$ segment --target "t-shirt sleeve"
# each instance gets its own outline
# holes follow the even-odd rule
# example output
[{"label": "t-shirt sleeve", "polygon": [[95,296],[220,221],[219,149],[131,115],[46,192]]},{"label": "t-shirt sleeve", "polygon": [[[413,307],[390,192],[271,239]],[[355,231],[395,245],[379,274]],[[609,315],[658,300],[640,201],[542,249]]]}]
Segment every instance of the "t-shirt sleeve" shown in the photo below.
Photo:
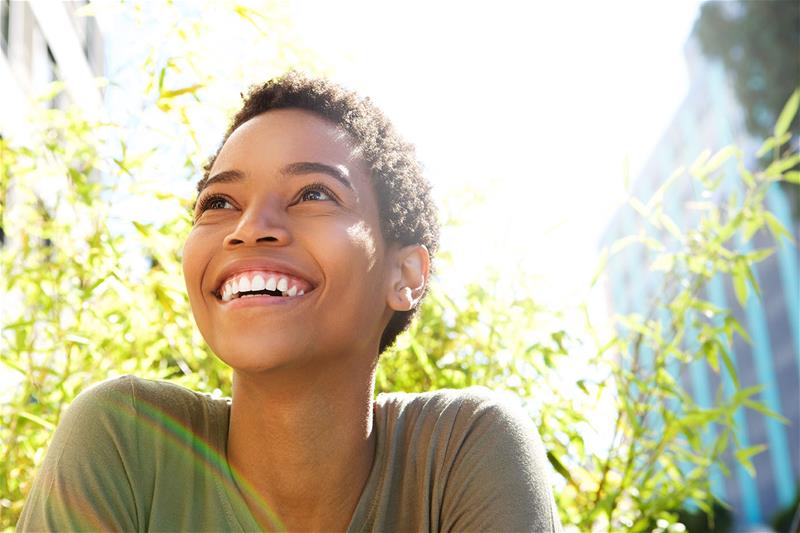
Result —
[{"label": "t-shirt sleeve", "polygon": [[446,484],[442,508],[442,532],[482,531],[527,532],[559,531],[561,527],[556,511],[550,483],[549,468],[542,442],[532,421],[522,408],[502,399],[487,389],[475,389],[463,399],[456,424],[466,429],[460,442]]},{"label": "t-shirt sleeve", "polygon": [[131,380],[128,376],[103,382],[82,392],[66,410],[55,432],[46,456],[36,476],[17,525],[17,531],[130,531],[140,529],[132,474],[137,471],[137,436],[135,427],[135,408]]}]

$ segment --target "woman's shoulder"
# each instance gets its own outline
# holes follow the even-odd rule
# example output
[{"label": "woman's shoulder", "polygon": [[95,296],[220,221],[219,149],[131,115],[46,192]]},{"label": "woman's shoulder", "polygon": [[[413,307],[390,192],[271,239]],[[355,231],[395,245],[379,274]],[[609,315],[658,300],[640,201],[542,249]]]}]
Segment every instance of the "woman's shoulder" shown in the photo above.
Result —
[{"label": "woman's shoulder", "polygon": [[83,419],[112,418],[129,420],[133,417],[138,418],[176,419],[183,422],[209,422],[214,419],[227,418],[230,399],[196,391],[173,382],[143,378],[133,375],[124,375],[105,380],[90,386],[79,394],[67,410],[72,419]]},{"label": "woman's shoulder", "polygon": [[481,434],[491,439],[502,440],[514,447],[541,446],[540,437],[531,416],[523,407],[519,399],[514,394],[490,390],[482,385],[459,389],[447,389],[418,393],[393,392],[379,394],[375,403],[375,412],[379,426],[388,434],[415,445],[443,445],[452,446],[466,440],[475,441]]},{"label": "woman's shoulder", "polygon": [[487,416],[520,421],[529,421],[530,417],[525,413],[516,397],[510,393],[492,390],[484,386],[473,386],[460,389],[443,389],[416,393],[402,392],[380,393],[376,399],[376,409],[391,418],[412,417],[446,418],[474,420]]},{"label": "woman's shoulder", "polygon": [[429,496],[441,507],[440,529],[454,531],[506,530],[511,531],[550,531],[558,528],[558,520],[553,508],[549,477],[549,467],[542,442],[531,416],[516,395],[477,386],[461,389],[446,389],[421,393],[388,393],[379,395],[376,401],[376,411],[387,472],[403,470],[402,482],[415,486],[428,486],[429,479],[434,479],[433,487],[439,487]]}]

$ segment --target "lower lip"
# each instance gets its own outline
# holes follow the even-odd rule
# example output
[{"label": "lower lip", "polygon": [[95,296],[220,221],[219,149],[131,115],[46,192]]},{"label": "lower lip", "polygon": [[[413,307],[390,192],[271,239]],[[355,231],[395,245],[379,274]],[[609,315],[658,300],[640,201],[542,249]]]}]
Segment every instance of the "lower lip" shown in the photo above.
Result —
[{"label": "lower lip", "polygon": [[234,299],[228,301],[218,300],[224,309],[237,309],[246,307],[265,306],[274,306],[289,305],[296,302],[301,301],[305,298],[306,294],[298,296],[290,297],[275,296],[265,295],[247,296]]}]

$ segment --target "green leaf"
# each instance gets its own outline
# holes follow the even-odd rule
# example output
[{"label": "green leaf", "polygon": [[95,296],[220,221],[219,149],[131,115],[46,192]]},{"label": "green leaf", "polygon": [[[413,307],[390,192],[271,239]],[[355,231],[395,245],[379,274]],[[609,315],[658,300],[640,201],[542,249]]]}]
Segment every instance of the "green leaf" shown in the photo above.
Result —
[{"label": "green leaf", "polygon": [[53,431],[55,428],[54,424],[51,423],[38,416],[28,412],[17,412],[18,416],[29,420],[43,427],[49,431]]},{"label": "green leaf", "polygon": [[774,137],[780,137],[786,133],[798,110],[798,105],[800,105],[800,89],[796,89],[787,101],[776,122],[774,129]]},{"label": "green leaf", "polygon": [[800,164],[800,154],[795,154],[791,156],[776,160],[769,165],[763,173],[767,176],[776,179],[784,179],[785,173],[799,164]]},{"label": "green leaf", "polygon": [[718,357],[719,347],[717,343],[713,340],[707,340],[702,344],[701,349],[703,356],[707,361],[715,373],[719,373],[719,362]]},{"label": "green leaf", "polygon": [[736,146],[727,146],[718,151],[704,166],[702,170],[703,174],[707,175],[712,173],[719,169],[731,156],[738,154],[739,150]]},{"label": "green leaf", "polygon": [[737,459],[749,474],[754,477],[756,474],[754,467],[750,459],[753,456],[766,450],[768,446],[761,444],[759,445],[753,446],[735,451],[735,455]]},{"label": "green leaf", "polygon": [[648,201],[645,207],[647,211],[651,211],[655,206],[662,203],[665,192],[672,186],[675,181],[683,175],[685,171],[685,167],[680,167],[674,171],[655,192]]},{"label": "green leaf", "polygon": [[739,171],[740,175],[745,183],[748,187],[752,188],[756,186],[756,180],[754,175],[746,168],[742,165],[739,165]]},{"label": "green leaf", "polygon": [[615,255],[632,244],[639,242],[639,235],[630,235],[617,240],[611,245],[610,254],[611,256]]},{"label": "green leaf", "polygon": [[782,237],[787,239],[792,244],[794,241],[791,234],[782,224],[775,215],[768,211],[764,211],[763,215],[768,226],[776,241],[780,241]]},{"label": "green leaf", "polygon": [[548,460],[553,467],[555,471],[564,477],[564,478],[572,483],[575,483],[571,475],[567,469],[556,455],[552,451],[548,451],[547,456]]},{"label": "green leaf", "polygon": [[728,337],[729,344],[733,345],[733,333],[736,332],[747,342],[751,344],[752,342],[748,334],[743,328],[737,319],[731,315],[727,315],[724,320],[724,325],[723,327]]},{"label": "green leaf", "polygon": [[65,335],[65,340],[76,344],[87,345],[91,342],[88,338],[77,335],[71,334]]},{"label": "green leaf", "polygon": [[150,237],[150,228],[146,225],[136,221],[132,221],[133,224],[138,232],[145,237]]},{"label": "green leaf", "polygon": [[741,307],[744,308],[748,297],[747,280],[747,276],[740,266],[740,262],[737,262],[732,271],[732,280],[736,297]]},{"label": "green leaf", "polygon": [[648,218],[650,214],[649,210],[637,197],[631,196],[628,200],[628,204],[644,218]]},{"label": "green leaf", "polygon": [[756,279],[752,269],[748,263],[744,262],[743,261],[742,265],[748,280],[749,280],[750,284],[757,296],[761,296],[760,285]]},{"label": "green leaf", "polygon": [[696,159],[690,166],[689,170],[691,174],[696,176],[699,175],[704,165],[711,155],[711,151],[709,149],[705,149]]},{"label": "green leaf", "polygon": [[779,421],[780,422],[787,425],[791,422],[783,416],[770,409],[763,404],[759,402],[750,399],[746,399],[742,401],[743,405],[759,412],[764,415]]},{"label": "green leaf", "polygon": [[800,184],[800,171],[788,171],[783,174],[783,179],[789,183]]},{"label": "green leaf", "polygon": [[751,263],[757,263],[762,261],[771,256],[774,252],[774,248],[766,248],[764,249],[756,250],[748,253],[744,256],[747,261]]},{"label": "green leaf", "polygon": [[159,99],[167,99],[176,97],[185,94],[194,93],[204,86],[201,84],[196,84],[190,86],[172,90],[165,91],[160,94]]},{"label": "green leaf", "polygon": [[675,238],[679,241],[683,239],[683,235],[675,222],[667,215],[663,213],[659,213],[658,220],[669,233]]},{"label": "green leaf", "polygon": [[608,264],[609,252],[608,247],[604,247],[600,255],[599,261],[591,280],[590,287],[594,287],[600,277],[606,269]]},{"label": "green leaf", "polygon": [[782,135],[778,137],[770,137],[766,139],[756,153],[756,157],[762,157],[774,148],[779,147],[786,143],[791,137],[790,133],[787,132]]},{"label": "green leaf", "polygon": [[166,72],[166,66],[162,67],[159,74],[158,83],[158,90],[159,94],[163,94],[163,85]]},{"label": "green leaf", "polygon": [[737,372],[734,364],[728,352],[724,346],[718,343],[717,342],[718,351],[721,356],[727,370],[737,390],[740,386]]},{"label": "green leaf", "polygon": [[675,261],[674,254],[669,253],[665,253],[658,256],[653,262],[650,267],[652,271],[659,271],[668,272],[672,270],[674,266]]},{"label": "green leaf", "polygon": [[0,363],[1,363],[7,366],[11,369],[16,371],[23,375],[27,375],[27,371],[15,361],[14,361],[9,357],[5,355],[0,353]]},{"label": "green leaf", "polygon": [[735,392],[733,400],[733,404],[741,404],[745,402],[748,398],[760,392],[764,389],[764,384],[760,385],[757,385],[741,389]]}]

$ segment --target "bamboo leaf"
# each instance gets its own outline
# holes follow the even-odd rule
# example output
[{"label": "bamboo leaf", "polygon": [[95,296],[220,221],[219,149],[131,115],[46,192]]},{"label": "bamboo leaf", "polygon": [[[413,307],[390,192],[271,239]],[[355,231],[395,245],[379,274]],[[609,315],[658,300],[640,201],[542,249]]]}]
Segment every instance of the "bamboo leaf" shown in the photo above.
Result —
[{"label": "bamboo leaf", "polygon": [[638,198],[631,196],[628,200],[628,204],[644,218],[648,218],[650,214],[648,207],[643,204]]},{"label": "bamboo leaf", "polygon": [[658,256],[653,262],[650,267],[652,271],[659,271],[668,272],[672,270],[675,262],[674,255],[670,253],[665,253]]},{"label": "bamboo leaf", "polygon": [[604,247],[600,255],[599,261],[591,280],[590,287],[594,287],[600,277],[606,270],[608,264],[609,252],[608,247]]},{"label": "bamboo leaf", "polygon": [[740,386],[737,372],[734,364],[728,352],[725,347],[718,343],[717,344],[718,350],[720,355],[727,370],[737,390]]},{"label": "bamboo leaf", "polygon": [[65,340],[76,344],[87,345],[91,342],[88,338],[77,335],[71,334],[65,335]]},{"label": "bamboo leaf", "polygon": [[709,161],[703,166],[702,173],[705,175],[709,175],[717,170],[729,159],[734,155],[736,155],[740,150],[736,147],[731,145],[723,148],[713,155]]},{"label": "bamboo leaf", "polygon": [[761,296],[760,286],[751,267],[749,263],[745,262],[742,262],[742,267],[749,282],[757,296]]},{"label": "bamboo leaf", "polygon": [[54,424],[51,423],[38,416],[28,412],[17,412],[18,416],[21,418],[27,419],[43,427],[49,431],[53,431],[55,428]]},{"label": "bamboo leaf", "polygon": [[743,404],[750,397],[760,392],[764,389],[764,385],[755,385],[747,388],[736,391],[734,395],[733,401],[734,405]]},{"label": "bamboo leaf", "polygon": [[787,101],[776,122],[774,129],[774,137],[782,137],[787,131],[798,110],[798,105],[800,105],[800,89],[795,89],[795,90]]},{"label": "bamboo leaf", "polygon": [[765,176],[779,179],[783,179],[785,175],[784,173],[792,169],[800,163],[800,154],[794,154],[794,155],[774,161],[768,166],[764,172]]},{"label": "bamboo leaf", "polygon": [[683,240],[683,235],[680,230],[680,229],[670,217],[663,213],[659,213],[658,220],[671,235],[678,240]]},{"label": "bamboo leaf", "polygon": [[766,445],[761,444],[738,450],[736,450],[735,455],[740,464],[741,464],[750,475],[754,477],[756,474],[755,469],[750,459],[753,456],[767,449]]},{"label": "bamboo leaf", "polygon": [[745,254],[746,260],[751,263],[757,263],[762,261],[771,256],[774,252],[774,248],[767,248],[763,249],[757,250]]},{"label": "bamboo leaf", "polygon": [[696,159],[690,166],[689,170],[691,174],[696,176],[700,174],[700,172],[708,159],[711,155],[711,149],[705,149]]},{"label": "bamboo leaf", "polygon": [[759,402],[750,399],[746,399],[742,401],[743,405],[759,412],[764,415],[779,421],[780,422],[787,425],[791,422],[783,416],[770,409],[763,404]]},{"label": "bamboo leaf", "polygon": [[775,240],[779,242],[781,238],[786,238],[792,244],[794,241],[791,234],[775,216],[775,215],[768,211],[764,211],[763,215],[768,226]]},{"label": "bamboo leaf", "polygon": [[729,344],[733,345],[733,333],[736,332],[747,342],[751,344],[750,338],[737,319],[731,315],[727,315],[724,320],[724,324],[723,328],[727,335]]},{"label": "bamboo leaf", "polygon": [[169,90],[161,92],[159,96],[159,100],[174,98],[181,95],[193,93],[202,88],[203,87],[202,83],[193,85],[177,89]]},{"label": "bamboo leaf", "polygon": [[548,460],[553,467],[555,471],[559,473],[560,475],[573,484],[575,483],[570,473],[560,460],[552,451],[548,451],[547,456]]},{"label": "bamboo leaf", "polygon": [[756,157],[762,157],[770,151],[777,147],[779,147],[786,143],[791,137],[790,133],[787,132],[782,135],[770,137],[766,139],[756,153]]},{"label": "bamboo leaf", "polygon": [[732,279],[734,287],[734,291],[737,299],[741,307],[744,308],[748,298],[747,279],[745,272],[742,269],[739,262],[736,262],[732,272]]}]

